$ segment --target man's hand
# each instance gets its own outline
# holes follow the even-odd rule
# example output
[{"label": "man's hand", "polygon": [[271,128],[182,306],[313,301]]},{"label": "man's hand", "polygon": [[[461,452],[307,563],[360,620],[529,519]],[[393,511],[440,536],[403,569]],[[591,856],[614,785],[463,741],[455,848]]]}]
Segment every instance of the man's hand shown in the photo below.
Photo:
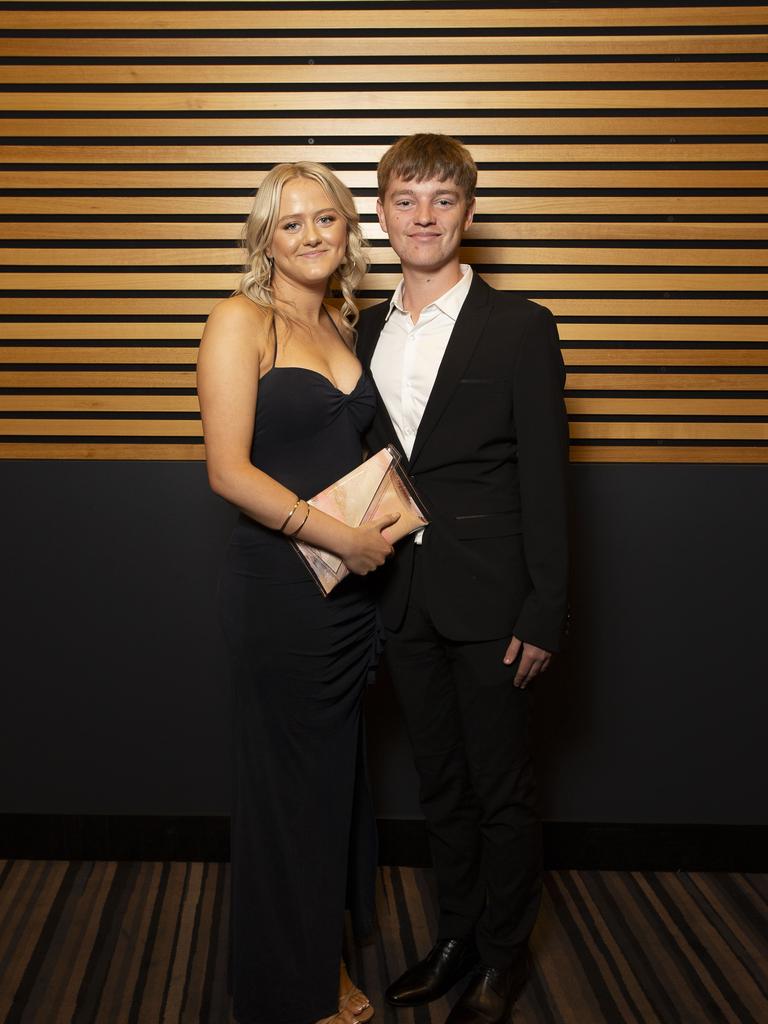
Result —
[{"label": "man's hand", "polygon": [[524,689],[531,680],[548,668],[551,658],[551,653],[532,644],[526,643],[513,636],[504,656],[504,663],[508,665],[514,662],[518,655],[522,645],[522,655],[519,666],[513,681],[515,686]]}]

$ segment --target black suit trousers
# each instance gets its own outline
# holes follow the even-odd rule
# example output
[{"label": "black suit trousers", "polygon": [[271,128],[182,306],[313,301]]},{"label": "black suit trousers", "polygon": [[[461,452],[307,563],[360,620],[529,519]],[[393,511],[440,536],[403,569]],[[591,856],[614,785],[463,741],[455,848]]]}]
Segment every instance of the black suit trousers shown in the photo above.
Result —
[{"label": "black suit trousers", "polygon": [[502,970],[511,964],[527,942],[538,912],[541,889],[541,830],[535,806],[534,778],[529,743],[532,692],[514,687],[512,680],[518,664],[504,666],[503,656],[511,637],[479,642],[454,642],[441,635],[432,622],[424,596],[423,576],[428,555],[416,545],[411,591],[406,616],[400,628],[387,635],[386,658],[406,722],[420,780],[420,799],[428,826],[432,858],[438,881],[440,912],[438,939],[474,937],[483,962]]}]

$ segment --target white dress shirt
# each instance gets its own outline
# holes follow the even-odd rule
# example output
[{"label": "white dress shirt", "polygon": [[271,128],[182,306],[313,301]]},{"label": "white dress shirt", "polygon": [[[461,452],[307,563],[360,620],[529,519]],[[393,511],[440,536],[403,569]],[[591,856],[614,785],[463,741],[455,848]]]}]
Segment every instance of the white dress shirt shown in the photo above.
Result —
[{"label": "white dress shirt", "polygon": [[461,264],[462,277],[451,289],[422,309],[416,325],[403,305],[403,279],[399,283],[391,300],[386,320],[371,362],[371,371],[405,454],[410,458],[416,434],[454,325],[471,286],[472,272],[470,266]]},{"label": "white dress shirt", "polygon": [[[371,372],[406,456],[410,458],[418,428],[454,325],[470,288],[473,271],[463,263],[460,267],[462,277],[453,287],[421,310],[418,321],[414,324],[403,304],[404,283],[401,279],[390,302],[390,307],[371,362]],[[416,535],[416,543],[421,543],[423,530]]]}]

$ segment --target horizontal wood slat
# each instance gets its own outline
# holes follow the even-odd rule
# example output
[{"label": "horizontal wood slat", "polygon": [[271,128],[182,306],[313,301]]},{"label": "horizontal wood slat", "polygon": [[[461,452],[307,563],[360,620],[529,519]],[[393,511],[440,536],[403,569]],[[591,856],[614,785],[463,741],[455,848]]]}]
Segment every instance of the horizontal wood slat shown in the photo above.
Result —
[{"label": "horizontal wood slat", "polygon": [[[652,175],[653,185],[649,186],[648,169],[628,170],[585,170],[568,168],[563,170],[480,170],[478,177],[478,188],[529,189],[591,189],[595,190],[656,188],[661,189],[697,189],[711,191],[730,189],[765,189],[768,170],[704,170],[693,168],[678,170],[653,170]],[[18,170],[0,171],[0,189],[142,189],[146,190],[185,189],[246,189],[256,191],[267,172],[258,170],[209,171],[205,170]],[[351,188],[376,189],[375,172],[340,170],[339,177]]]},{"label": "horizontal wood slat", "polygon": [[[707,323],[582,323],[560,322],[559,335],[562,342],[623,342],[700,343],[713,342],[740,345],[752,343],[768,344],[768,324],[732,323],[711,324]],[[118,340],[176,340],[196,343],[201,336],[203,324],[202,319],[198,322],[182,323],[158,322],[8,322],[3,325],[3,336],[7,342],[34,341],[67,341],[67,349],[72,340],[91,340],[99,342],[112,342]]]},{"label": "horizontal wood slat", "polygon": [[[692,398],[685,394],[666,396],[659,398],[641,398],[631,394],[621,397],[600,397],[570,394],[565,399],[568,412],[573,416],[637,416],[678,417],[701,416],[714,417],[768,417],[768,398],[720,397]],[[199,414],[198,399],[193,395],[147,394],[102,394],[92,392],[87,394],[0,394],[0,412],[92,413],[174,413]]]},{"label": "horizontal wood slat", "polygon": [[[731,463],[768,464],[768,447],[695,446],[691,445],[648,446],[626,445],[607,446],[593,445],[573,445],[570,450],[570,462],[619,463]],[[0,459],[113,460],[200,461],[205,458],[204,445],[188,444],[150,444],[70,443],[49,442],[44,445],[32,443],[0,443]]]},{"label": "horizontal wood slat", "polygon": [[480,166],[477,216],[461,253],[491,284],[540,300],[560,318],[574,461],[768,463],[768,209],[768,5],[525,6],[458,4],[440,11],[411,4],[306,2],[149,5],[120,0],[101,5],[52,0],[49,4],[0,12],[0,191],[0,417],[0,458],[125,459],[203,459],[194,367],[205,316],[239,279],[241,226],[267,168],[277,161],[311,158],[335,165],[356,194],[373,263],[358,300],[363,308],[378,300],[398,282],[396,257],[375,219],[375,165],[394,138],[418,131],[443,131],[466,140]]},{"label": "horizontal wood slat", "polygon": [[[205,319],[219,298],[226,297],[227,291],[213,297],[138,297],[128,296],[95,298],[70,296],[21,298],[15,295],[7,296],[0,295],[0,315],[15,316],[142,316],[152,318],[159,316],[193,316]],[[672,317],[701,318],[741,317],[768,317],[768,299],[748,299],[668,298],[655,294],[653,298],[653,315],[662,318]],[[599,296],[576,299],[534,295],[527,296],[548,306],[556,316],[597,317],[647,317],[649,313],[649,297],[605,299]],[[359,308],[365,308],[381,299],[363,296],[358,301]]]},{"label": "horizontal wood slat", "polygon": [[[595,82],[595,65],[568,63],[545,63],[409,64],[405,69],[399,64],[367,65],[324,64],[298,65],[253,64],[243,65],[97,65],[89,67],[61,65],[23,65],[0,68],[0,83],[27,86],[33,84],[100,85],[192,84],[200,87],[218,84],[308,84],[316,87],[342,83],[348,84],[405,82],[420,83],[501,82]],[[768,64],[756,60],[747,62],[687,62],[683,63],[626,61],[601,64],[600,73],[602,82],[632,82],[751,81],[768,80]]]},{"label": "horizontal wood slat", "polygon": [[[590,145],[522,144],[474,144],[471,148],[477,162],[520,163],[635,162],[768,162],[768,144],[759,143],[637,144],[617,144],[610,142]],[[239,163],[272,165],[278,162],[290,162],[306,158],[307,145],[229,146],[225,145],[119,146],[108,145],[40,146],[15,145],[0,145],[0,163],[97,163],[186,164]],[[389,146],[383,143],[376,145],[314,145],[311,152],[314,160],[327,163],[377,163]]]},{"label": "horizontal wood slat", "polygon": [[[564,29],[648,27],[675,28],[710,26],[763,28],[768,22],[768,7],[731,5],[690,7],[670,6],[657,8],[629,7],[550,9],[483,8],[472,5],[471,9],[450,9],[450,24],[453,29],[514,28]],[[161,10],[19,10],[8,10],[3,18],[7,30],[58,30],[203,31],[251,30],[257,32],[286,29],[286,12],[278,10],[239,11],[226,9],[200,11],[191,7],[183,11]],[[382,27],[382,11],[356,8],[352,17],[347,10],[307,10],[299,8],[290,11],[290,25],[295,30],[349,29],[352,23],[357,29],[378,29]],[[386,26],[390,29],[436,29],[435,12],[428,9],[397,8],[386,10]]]},{"label": "horizontal wood slat", "polygon": [[[202,423],[191,420],[143,420],[17,419],[0,417],[0,437],[28,436],[57,437],[178,437],[203,438]],[[768,440],[768,423],[695,423],[641,422],[602,423],[576,422],[571,424],[570,432],[573,440],[623,439],[636,440]]]},{"label": "horizontal wood slat", "polygon": [[650,423],[599,423],[577,422],[571,424],[570,433],[573,440],[591,439],[672,440],[768,440],[768,423],[695,423],[691,424],[658,422]]},{"label": "horizontal wood slat", "polygon": [[726,463],[768,464],[768,447],[739,446],[736,451],[733,447],[711,446],[602,446],[585,446],[571,446],[570,455],[570,462],[625,463]]},{"label": "horizontal wood slat", "polygon": [[[151,195],[130,195],[112,196],[0,196],[0,214],[21,215],[96,216],[113,217],[122,215],[155,217],[166,215],[218,216],[237,215],[246,217],[253,203],[252,196],[155,196]],[[700,196],[659,195],[649,196],[612,196],[608,195],[560,196],[553,195],[504,197],[480,195],[477,204],[477,213],[481,216],[505,215],[532,216],[621,216],[712,216],[713,196]],[[768,215],[768,196],[723,195],[716,198],[718,215],[763,216]],[[374,214],[376,201],[373,196],[357,197],[357,206],[362,214]]]},{"label": "horizontal wood slat", "polygon": [[0,443],[0,459],[107,460],[203,461],[205,457],[204,445],[194,444],[155,444],[65,443],[48,442],[44,445],[35,443]]},{"label": "horizontal wood slat", "polygon": [[[602,364],[606,367],[628,365],[659,366],[725,366],[737,357],[741,367],[768,367],[768,348],[736,352],[726,349],[703,350],[645,349],[622,348],[616,349],[601,348],[566,348],[562,355],[567,366]],[[179,347],[71,347],[5,347],[0,347],[0,363],[47,364],[81,363],[94,365],[111,363],[166,364],[172,363],[195,364],[197,356],[197,348]]]},{"label": "horizontal wood slat", "polygon": [[[567,376],[566,388],[582,390],[667,390],[768,391],[768,374],[708,373],[625,373],[617,372],[610,374],[570,372]],[[60,371],[38,370],[0,371],[0,387],[35,388],[166,388],[195,388],[195,374],[190,371],[168,371],[159,369],[148,371],[106,371],[94,369],[87,371]]]},{"label": "horizontal wood slat", "polygon": [[692,109],[765,108],[766,91],[758,89],[674,89],[659,88],[610,90],[573,88],[565,90],[416,90],[408,91],[363,89],[359,92],[326,90],[298,91],[142,92],[31,92],[17,91],[0,93],[0,110],[11,111],[121,111],[232,111],[309,111],[390,109],[395,110],[485,110],[512,109],[516,110],[665,109]]},{"label": "horizontal wood slat", "polygon": [[[764,274],[712,272],[707,274],[697,273],[582,273],[574,271],[569,273],[484,273],[484,277],[493,287],[529,293],[542,290],[615,291],[760,291],[768,288],[768,279]],[[240,273],[167,272],[149,270],[144,272],[40,272],[35,274],[34,288],[44,290],[109,290],[216,291],[231,292],[237,285]],[[394,290],[400,278],[398,274],[368,273],[361,283],[362,290]],[[0,290],[16,290],[32,287],[28,273],[0,272]]]},{"label": "horizontal wood slat", "polygon": [[[580,115],[574,114],[547,116],[475,116],[447,115],[386,117],[369,110],[366,116],[325,117],[308,112],[303,118],[248,117],[247,122],[235,117],[163,117],[162,128],[164,136],[207,136],[212,138],[227,136],[299,138],[310,147],[309,138],[341,136],[352,138],[374,134],[392,139],[412,133],[436,131],[457,136],[580,136],[708,135],[712,132],[711,115],[704,113],[693,115],[670,114],[623,116]],[[157,136],[159,126],[155,117],[112,116],[48,118],[44,107],[37,117],[0,117],[0,136],[58,136],[120,137]],[[743,115],[720,110],[717,122],[717,135],[768,135],[768,117],[757,114]],[[304,151],[307,156],[315,153],[314,149]]]},{"label": "horizontal wood slat", "polygon": [[[689,34],[615,35],[532,35],[508,36],[464,34],[461,38],[459,56],[622,57],[664,55],[765,54],[768,50],[768,34],[758,32],[747,34],[693,32]],[[269,36],[257,37],[190,36],[129,38],[27,37],[0,37],[0,56],[49,59],[94,58],[201,58],[242,57],[251,60],[261,57],[274,58],[276,41]],[[405,52],[418,51],[418,56],[454,56],[458,52],[456,36],[423,36],[415,37],[399,34],[395,36],[344,36],[343,56],[382,58],[386,56],[400,57]],[[281,57],[315,57],[322,44],[316,36],[300,37],[284,36],[279,41]]]},{"label": "horizontal wood slat", "polygon": [[[497,246],[464,246],[461,251],[462,261],[482,265],[506,264],[589,265],[694,266],[768,267],[768,248],[670,249],[604,247],[600,248]],[[132,249],[123,246],[99,248],[34,248],[16,247],[0,248],[0,265],[97,266],[184,266],[241,265],[245,258],[244,250],[235,247],[167,248],[143,247]],[[392,248],[375,246],[367,250],[371,264],[399,265],[399,260]]]},{"label": "horizontal wood slat", "polygon": [[[509,222],[495,223],[475,220],[466,235],[467,244],[479,240],[517,241],[522,240],[602,240],[606,242],[634,241],[659,242],[689,241],[706,243],[768,241],[768,223],[671,222],[667,220],[655,222],[532,222]],[[188,240],[198,243],[212,239],[240,240],[243,222],[239,219],[223,222],[124,222],[85,221],[47,222],[4,221],[2,228],[4,237],[9,240],[71,240],[100,239],[115,243],[115,239],[164,240]],[[370,240],[387,239],[378,223],[368,220],[363,225],[364,235]],[[515,196],[515,207],[520,200]]]},{"label": "horizontal wood slat", "polygon": [[[92,393],[84,395],[63,395],[59,394],[45,395],[16,395],[12,394],[0,395],[0,412],[53,412],[108,413],[123,412],[176,413],[199,414],[198,397],[190,395],[113,395],[102,395]],[[741,414],[748,415],[748,409]]]}]

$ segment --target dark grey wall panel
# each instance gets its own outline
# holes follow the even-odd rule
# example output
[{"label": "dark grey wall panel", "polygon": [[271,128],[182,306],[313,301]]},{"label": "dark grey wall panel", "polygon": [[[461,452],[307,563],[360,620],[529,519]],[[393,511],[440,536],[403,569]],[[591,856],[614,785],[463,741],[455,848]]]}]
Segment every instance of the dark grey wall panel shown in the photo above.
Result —
[{"label": "dark grey wall panel", "polygon": [[[223,814],[228,810],[227,685],[214,601],[218,564],[234,514],[207,490],[204,466],[196,463],[8,462],[0,464],[2,563],[3,686],[0,725],[0,813],[131,814]],[[544,816],[559,821],[765,824],[764,794],[768,661],[765,639],[767,466],[593,465],[572,466],[574,555],[573,620],[570,648],[538,686],[536,726]],[[371,767],[380,816],[402,818],[419,815],[415,780],[391,691],[384,680],[368,694]]]}]

